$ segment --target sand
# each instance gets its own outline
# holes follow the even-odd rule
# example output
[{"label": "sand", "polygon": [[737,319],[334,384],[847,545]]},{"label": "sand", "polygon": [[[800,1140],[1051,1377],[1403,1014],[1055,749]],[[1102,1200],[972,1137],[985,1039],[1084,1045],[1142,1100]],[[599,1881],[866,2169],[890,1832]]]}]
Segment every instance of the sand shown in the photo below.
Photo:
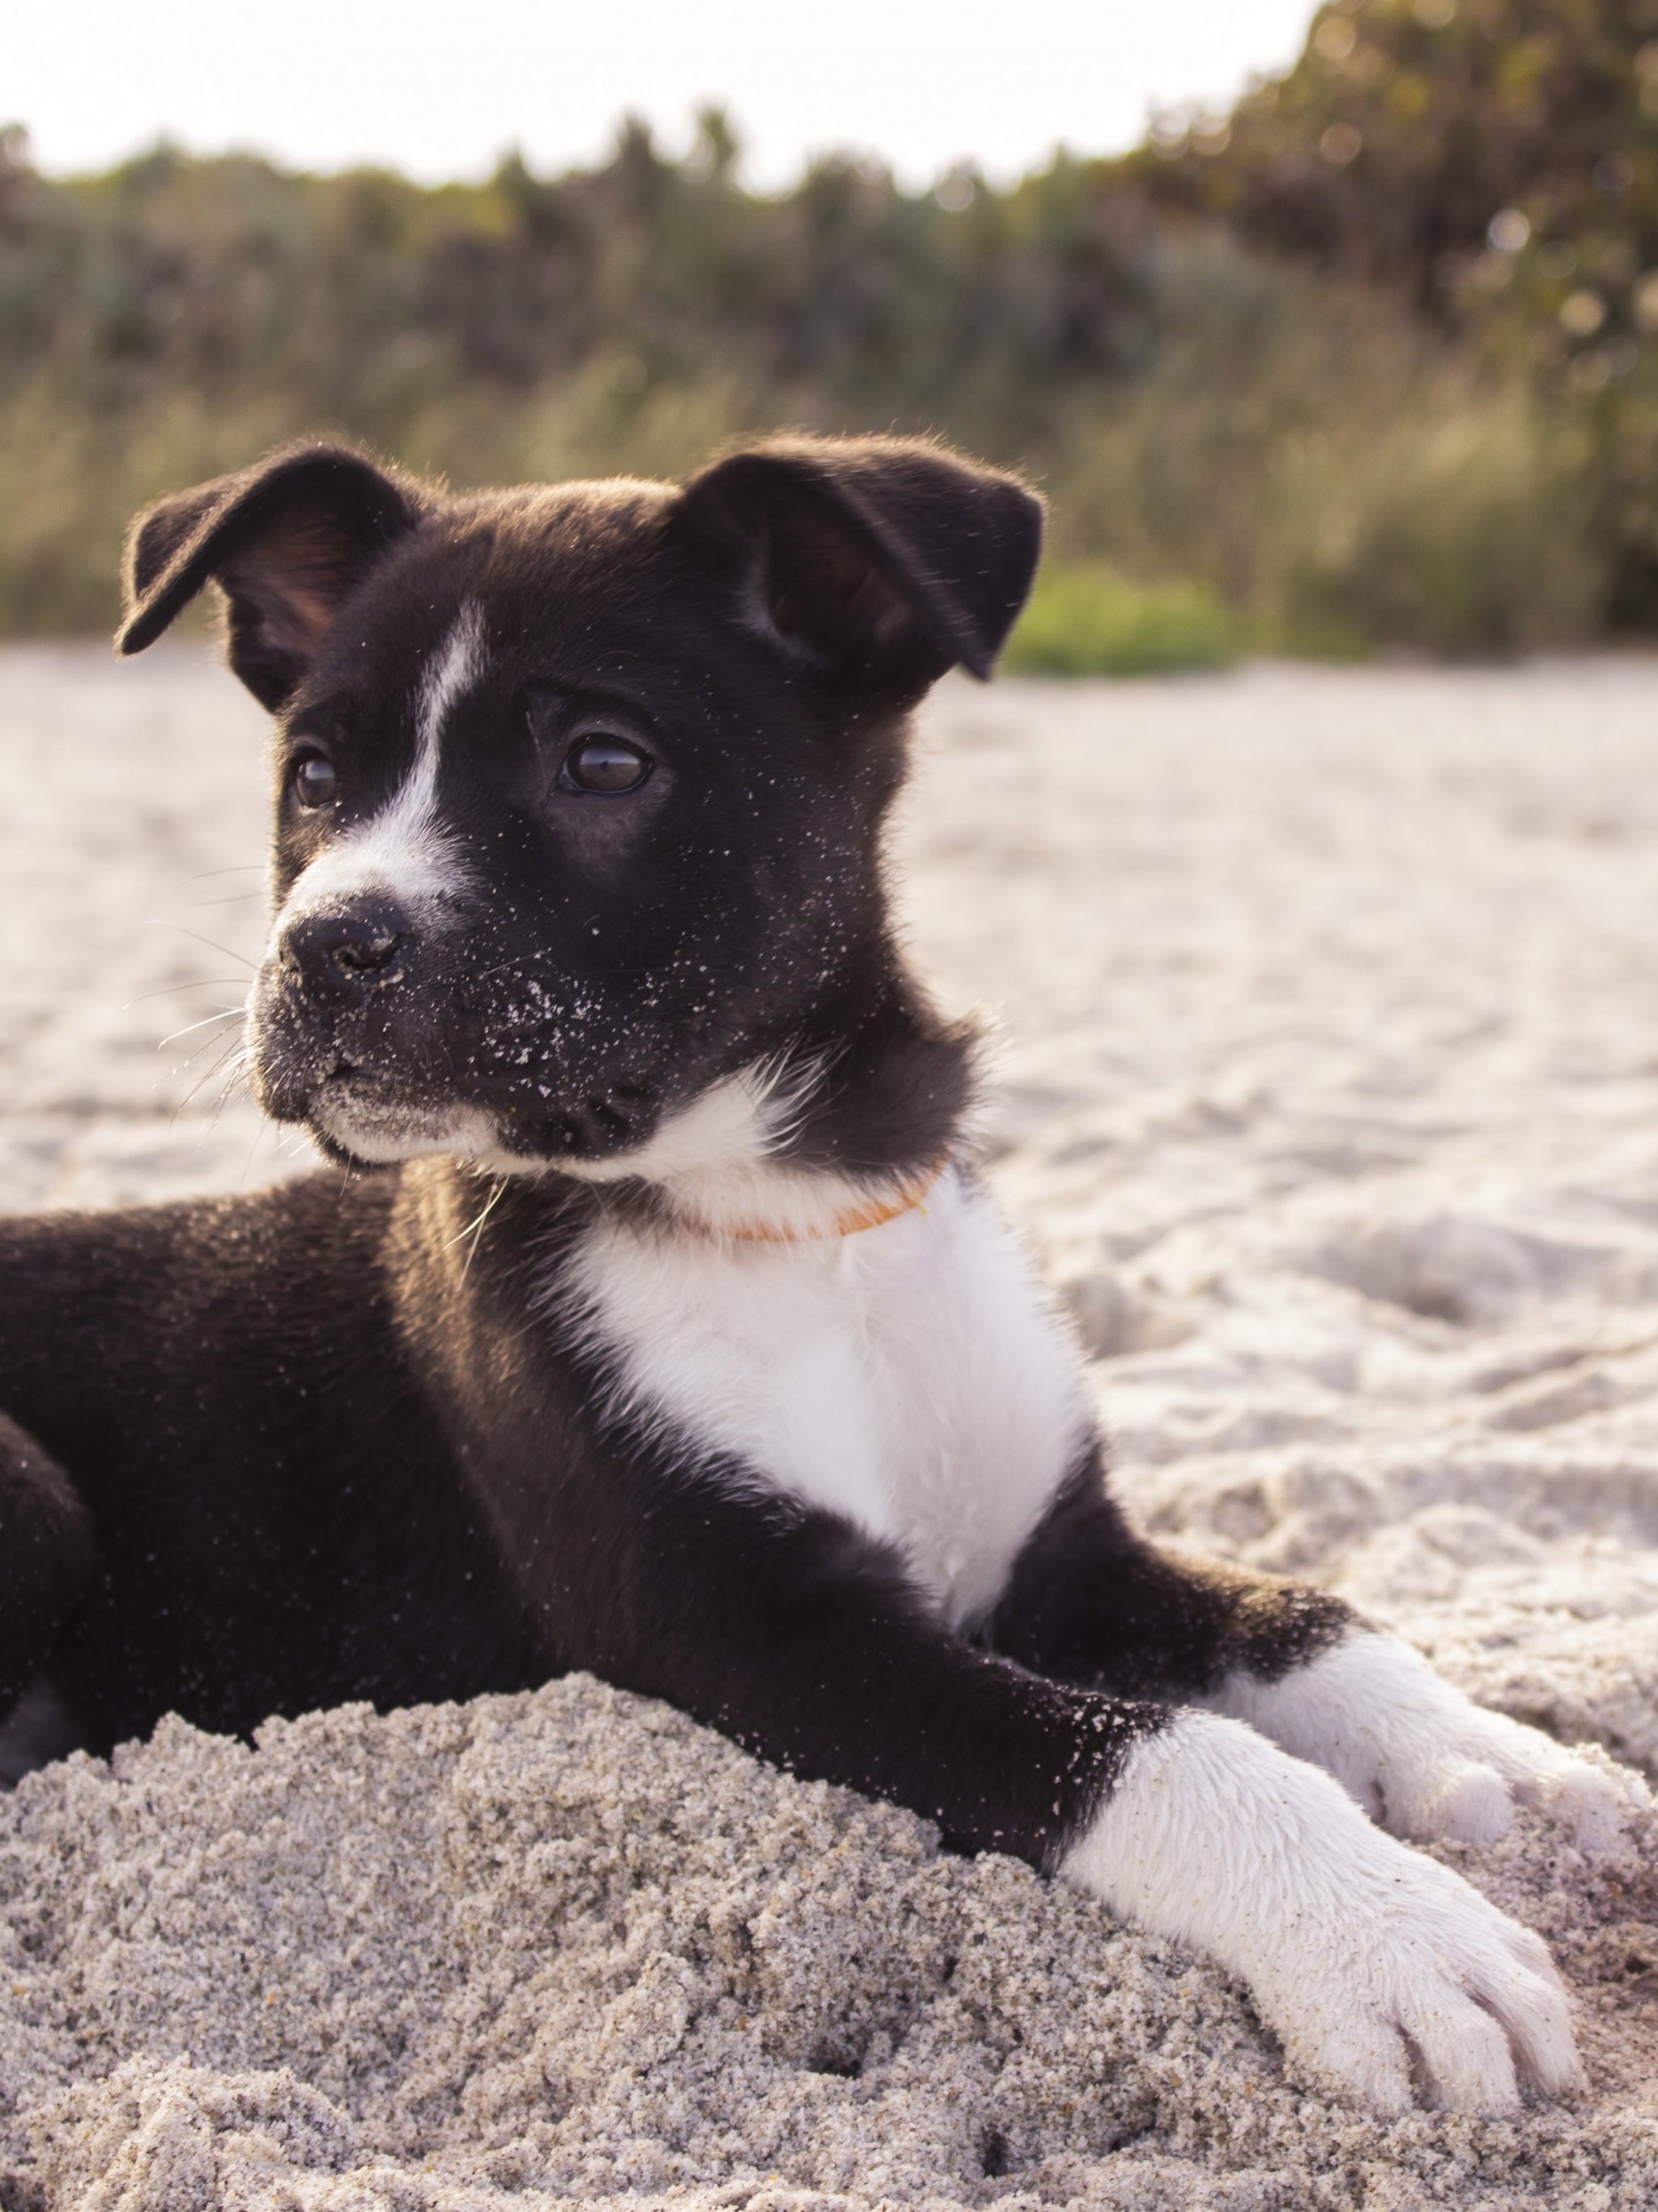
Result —
[{"label": "sand", "polygon": [[[1658,1770],[1658,670],[1635,659],[1479,672],[1285,671],[1106,688],[946,687],[904,837],[912,933],[948,995],[1000,1021],[989,1145],[1001,1193],[1062,1284],[1087,1344],[1126,1498],[1169,1538],[1325,1579],[1419,1641],[1452,1677],[1504,1710]],[[1291,2081],[1241,1993],[1214,1972],[1003,1860],[950,1858],[910,1815],[776,1776],[670,1711],[576,1678],[529,1696],[380,1718],[356,1708],[268,1728],[254,1751],[167,1723],[149,1746],[44,1769],[0,1805],[0,2207],[435,2212],[626,2197],[636,2204],[1185,2208],[1646,2207],[1658,2201],[1658,1835],[1591,1865],[1544,1825],[1445,1857],[1549,1937],[1576,1992],[1592,2094],[1500,2124],[1424,2114],[1384,2125]],[[118,672],[94,653],[0,654],[0,1206],[84,1203],[263,1180],[301,1163],[205,1073],[258,933],[259,720],[228,680],[185,649]]]}]

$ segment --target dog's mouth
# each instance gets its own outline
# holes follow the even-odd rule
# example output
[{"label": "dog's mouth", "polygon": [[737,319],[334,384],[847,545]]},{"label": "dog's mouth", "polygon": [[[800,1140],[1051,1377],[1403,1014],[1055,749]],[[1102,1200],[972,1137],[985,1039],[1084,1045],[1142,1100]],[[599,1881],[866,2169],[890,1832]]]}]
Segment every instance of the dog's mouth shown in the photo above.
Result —
[{"label": "dog's mouth", "polygon": [[329,1066],[299,1078],[260,1066],[257,1088],[272,1118],[307,1127],[328,1157],[359,1164],[386,1165],[436,1154],[479,1161],[506,1170],[553,1165],[598,1167],[632,1152],[647,1139],[659,1116],[655,1097],[642,1086],[627,1085],[564,1103],[514,1096],[509,1085],[499,1097],[469,1097],[422,1086],[395,1070],[338,1055]]}]

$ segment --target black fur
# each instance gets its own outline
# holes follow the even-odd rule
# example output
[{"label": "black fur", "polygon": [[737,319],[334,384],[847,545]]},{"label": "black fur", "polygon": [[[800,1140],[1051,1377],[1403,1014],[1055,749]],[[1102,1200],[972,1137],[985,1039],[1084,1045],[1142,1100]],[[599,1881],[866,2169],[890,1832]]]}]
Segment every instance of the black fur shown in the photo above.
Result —
[{"label": "black fur", "polygon": [[1273,1681],[1327,1648],[1353,1621],[1343,1601],[1313,1588],[1218,1562],[1192,1560],[1161,1553],[1135,1534],[1107,1491],[1100,1454],[1095,1447],[1065,1485],[1017,1560],[987,1632],[991,1646],[1040,1674],[1137,1698],[1201,1698],[1237,1670]]},{"label": "black fur", "polygon": [[[484,672],[455,706],[437,794],[456,882],[424,919],[385,899],[296,919],[263,969],[253,1008],[257,1085],[275,1115],[310,1124],[346,1168],[240,1199],[0,1225],[0,1698],[47,1680],[97,1750],[149,1729],[164,1711],[245,1735],[266,1717],[365,1697],[383,1707],[519,1687],[578,1666],[671,1701],[773,1760],[914,1806],[958,1842],[1054,1864],[1137,1739],[1230,1667],[1276,1674],[1337,1635],[1349,1617],[1333,1600],[1159,1555],[1127,1528],[1091,1457],[1063,1487],[977,1638],[953,1634],[878,1541],[620,1412],[605,1359],[559,1308],[560,1261],[600,1211],[656,1204],[642,1182],[590,1185],[547,1164],[603,1164],[722,1077],[770,1054],[810,1073],[785,1155],[799,1171],[891,1179],[928,1168],[957,1138],[970,1084],[967,1045],[908,972],[889,926],[879,848],[913,705],[950,665],[987,674],[1029,583],[1041,510],[1017,482],[913,442],[789,442],[722,460],[684,487],[587,484],[451,500],[337,448],[305,449],[152,509],[134,532],[123,650],[141,649],[210,580],[227,595],[231,665],[278,719],[277,897],[330,842],[374,815],[410,771],[418,678],[469,605],[482,611]],[[353,1166],[353,1127],[465,1109],[488,1118],[507,1178],[438,1157],[369,1175]],[[623,803],[565,788],[572,744],[596,726],[639,739],[652,771]],[[294,780],[303,759],[325,760],[338,795],[307,811]]]}]

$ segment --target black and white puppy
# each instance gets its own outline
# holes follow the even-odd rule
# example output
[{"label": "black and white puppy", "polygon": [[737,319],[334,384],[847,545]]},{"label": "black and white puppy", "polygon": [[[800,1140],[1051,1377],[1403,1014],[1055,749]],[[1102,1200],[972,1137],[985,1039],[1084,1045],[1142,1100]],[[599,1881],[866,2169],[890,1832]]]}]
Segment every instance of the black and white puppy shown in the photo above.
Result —
[{"label": "black and white puppy", "polygon": [[134,530],[123,652],[142,650],[210,583],[225,595],[230,665],[276,718],[276,921],[252,1003],[252,1079],[274,1116],[307,1127],[338,1167],[250,1197],[0,1224],[0,1705],[52,1696],[99,1751],[176,1711],[214,1730],[354,1698],[387,1706],[523,1687],[576,1667],[669,1701],[780,1765],[914,1807],[960,1847],[1009,1850],[1234,1971],[1301,2066],[1386,2110],[1410,2103],[1413,2064],[1439,2101],[1491,2112],[1580,2081],[1566,2000],[1540,1942],[1399,1837],[1496,1837],[1518,1802],[1564,1812],[1588,1842],[1608,1840],[1642,1788],[1465,1700],[1412,1651],[1316,1591],[1154,1550],[1110,1502],[1078,1357],[963,1154],[970,1041],[930,1005],[890,933],[881,848],[914,706],[952,665],[987,676],[1032,577],[1042,515],[1028,489],[923,443],[779,442],[722,459],[682,487],[623,480],[453,498],[337,448],[307,447],[159,504]]}]

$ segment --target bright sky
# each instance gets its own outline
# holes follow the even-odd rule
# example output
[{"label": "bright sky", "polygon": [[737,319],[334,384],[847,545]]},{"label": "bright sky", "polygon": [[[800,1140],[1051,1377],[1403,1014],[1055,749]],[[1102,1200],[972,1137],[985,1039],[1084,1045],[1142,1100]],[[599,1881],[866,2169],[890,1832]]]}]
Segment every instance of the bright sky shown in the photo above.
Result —
[{"label": "bright sky", "polygon": [[1060,143],[1083,152],[1118,151],[1137,140],[1153,106],[1226,102],[1252,71],[1271,72],[1293,60],[1313,12],[1313,0],[7,0],[0,8],[0,118],[26,124],[39,164],[54,173],[100,167],[167,133],[196,150],[252,146],[303,167],[382,161],[425,179],[482,174],[514,142],[537,168],[556,170],[602,154],[626,109],[647,115],[668,145],[683,146],[695,106],[712,99],[729,106],[746,145],[745,177],[764,188],[790,180],[811,152],[839,146],[884,155],[909,183],[926,182],[967,157],[1000,179],[1029,167]]}]

